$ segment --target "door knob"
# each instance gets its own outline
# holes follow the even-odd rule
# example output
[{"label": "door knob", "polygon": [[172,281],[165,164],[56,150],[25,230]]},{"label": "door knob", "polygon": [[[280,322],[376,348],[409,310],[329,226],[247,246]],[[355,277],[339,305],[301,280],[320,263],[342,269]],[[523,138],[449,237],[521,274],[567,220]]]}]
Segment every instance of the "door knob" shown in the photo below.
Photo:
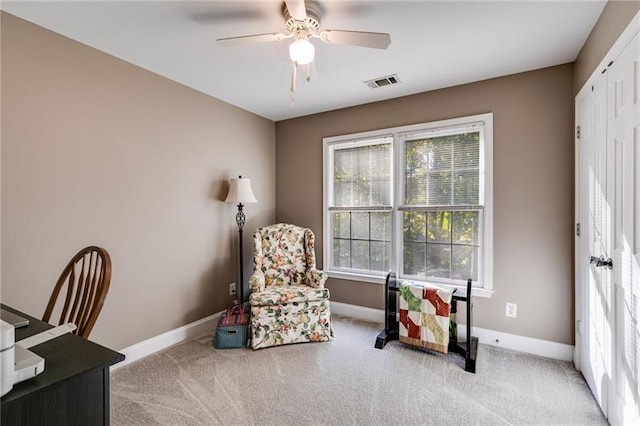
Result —
[{"label": "door knob", "polygon": [[597,268],[598,267],[606,266],[609,270],[613,269],[613,263],[612,258],[605,259],[603,255],[598,258],[594,256],[590,256],[589,264],[595,264]]},{"label": "door knob", "polygon": [[597,260],[596,265],[598,267],[606,266],[609,270],[613,269],[613,263],[612,258],[604,259],[606,258],[602,257]]}]

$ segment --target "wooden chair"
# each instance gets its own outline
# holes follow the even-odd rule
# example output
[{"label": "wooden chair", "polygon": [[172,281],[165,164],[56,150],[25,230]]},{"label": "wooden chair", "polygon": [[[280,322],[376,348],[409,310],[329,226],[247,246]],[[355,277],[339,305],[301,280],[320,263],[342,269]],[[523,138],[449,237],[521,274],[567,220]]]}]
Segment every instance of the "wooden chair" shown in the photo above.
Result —
[{"label": "wooden chair", "polygon": [[76,334],[87,339],[96,321],[103,306],[109,288],[111,276],[111,258],[105,249],[94,246],[89,246],[79,251],[70,261],[61,274],[55,286],[42,319],[48,323],[56,306],[61,290],[66,287],[66,293],[57,325],[73,322],[77,327]]}]

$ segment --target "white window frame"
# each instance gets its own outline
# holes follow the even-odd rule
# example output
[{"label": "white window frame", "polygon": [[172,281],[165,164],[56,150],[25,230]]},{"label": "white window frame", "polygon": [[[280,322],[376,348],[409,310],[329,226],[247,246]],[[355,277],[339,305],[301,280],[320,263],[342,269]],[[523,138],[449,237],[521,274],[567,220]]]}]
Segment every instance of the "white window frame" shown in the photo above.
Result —
[{"label": "white window frame", "polygon": [[[392,136],[392,181],[391,196],[392,210],[391,225],[392,229],[391,244],[390,269],[398,273],[400,278],[410,279],[415,281],[435,283],[435,280],[423,280],[402,275],[399,261],[402,257],[402,214],[406,209],[404,205],[403,172],[403,154],[405,135],[410,133],[431,132],[441,132],[449,128],[453,129],[480,124],[483,124],[480,141],[480,198],[483,208],[480,215],[479,238],[482,261],[479,266],[478,286],[474,286],[473,295],[489,297],[493,291],[493,113],[475,115],[358,133],[323,138],[323,269],[333,278],[383,284],[387,272],[360,271],[332,268],[332,226],[330,222],[329,203],[332,199],[333,177],[333,147],[349,143],[356,145],[360,141]],[[452,285],[463,289],[464,285]]]}]

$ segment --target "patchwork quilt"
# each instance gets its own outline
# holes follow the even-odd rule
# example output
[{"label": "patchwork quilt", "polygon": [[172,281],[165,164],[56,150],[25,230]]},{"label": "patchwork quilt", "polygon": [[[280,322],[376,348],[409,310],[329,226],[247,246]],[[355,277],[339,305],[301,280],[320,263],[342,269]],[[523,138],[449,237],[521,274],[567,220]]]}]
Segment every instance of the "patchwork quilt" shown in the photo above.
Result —
[{"label": "patchwork quilt", "polygon": [[448,353],[450,313],[453,289],[438,286],[417,284],[404,281],[400,285],[399,314],[400,312],[399,337],[400,342],[444,353]]}]

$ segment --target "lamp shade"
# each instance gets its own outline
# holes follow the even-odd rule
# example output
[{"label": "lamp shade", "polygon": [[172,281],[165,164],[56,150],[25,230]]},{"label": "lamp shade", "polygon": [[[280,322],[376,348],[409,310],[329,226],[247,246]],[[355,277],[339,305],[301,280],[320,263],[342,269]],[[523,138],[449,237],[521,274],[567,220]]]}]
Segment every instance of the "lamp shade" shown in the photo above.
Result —
[{"label": "lamp shade", "polygon": [[230,186],[228,194],[224,202],[231,203],[238,203],[242,204],[253,203],[257,203],[257,201],[251,187],[250,183],[250,179],[244,178],[243,179],[240,175],[237,179],[235,178],[230,179]]}]

